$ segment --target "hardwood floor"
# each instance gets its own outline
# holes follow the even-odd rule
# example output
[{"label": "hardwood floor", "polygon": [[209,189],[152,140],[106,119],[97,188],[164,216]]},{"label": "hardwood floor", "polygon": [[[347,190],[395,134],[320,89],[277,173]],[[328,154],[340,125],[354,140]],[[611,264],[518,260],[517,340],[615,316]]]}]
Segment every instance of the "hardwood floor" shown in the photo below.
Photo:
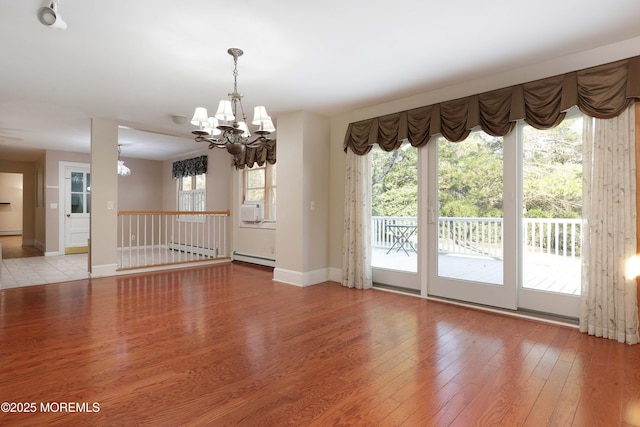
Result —
[{"label": "hardwood floor", "polygon": [[[584,335],[571,328],[494,314],[388,292],[351,290],[330,282],[305,289],[273,282],[271,270],[239,264],[223,264],[209,267],[140,275],[114,277],[0,290],[0,402],[15,402],[13,410],[34,402],[35,413],[0,413],[1,425],[123,425],[176,426],[180,425],[315,426],[344,425],[371,426],[466,426],[477,425],[524,426],[640,426],[640,348]],[[60,402],[73,402],[75,412],[60,411]]]},{"label": "hardwood floor", "polygon": [[18,235],[19,236],[0,236],[0,243],[2,247],[2,259],[9,259],[42,256],[44,255],[42,251],[32,246],[22,246],[22,236]]}]

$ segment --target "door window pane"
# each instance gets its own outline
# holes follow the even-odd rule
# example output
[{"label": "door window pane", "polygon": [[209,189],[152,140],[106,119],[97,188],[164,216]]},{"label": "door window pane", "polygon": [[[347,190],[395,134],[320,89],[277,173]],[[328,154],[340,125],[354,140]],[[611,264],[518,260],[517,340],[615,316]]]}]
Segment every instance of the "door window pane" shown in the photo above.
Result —
[{"label": "door window pane", "polygon": [[400,149],[390,152],[386,152],[376,146],[371,150],[372,162],[372,267],[412,272],[417,272],[418,246],[417,238],[418,180],[417,168],[418,158],[418,150],[405,142]]},{"label": "door window pane", "polygon": [[523,206],[522,231],[523,287],[533,289],[580,295],[582,191],[582,117],[566,118],[562,123],[553,129],[539,130],[527,125],[523,129]]},{"label": "door window pane", "polygon": [[480,131],[471,133],[463,142],[451,142],[441,137],[437,139],[438,179],[438,275],[442,277],[501,285],[503,281],[503,140]]},{"label": "door window pane", "polygon": [[83,194],[72,194],[71,197],[71,213],[84,213]]},{"label": "door window pane", "polygon": [[74,193],[82,193],[84,190],[84,178],[83,180],[84,174],[81,172],[72,172],[71,175],[71,191]]}]

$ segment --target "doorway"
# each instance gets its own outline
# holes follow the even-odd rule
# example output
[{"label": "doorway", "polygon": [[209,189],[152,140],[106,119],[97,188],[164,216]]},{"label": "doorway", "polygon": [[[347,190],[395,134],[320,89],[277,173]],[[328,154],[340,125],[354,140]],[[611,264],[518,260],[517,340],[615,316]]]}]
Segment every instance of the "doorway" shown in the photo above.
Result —
[{"label": "doorway", "polygon": [[11,259],[27,257],[42,256],[43,252],[33,246],[23,246],[23,230],[24,212],[23,201],[24,197],[23,184],[24,178],[22,173],[17,173],[1,172],[0,177],[0,243],[2,247],[2,259]]}]

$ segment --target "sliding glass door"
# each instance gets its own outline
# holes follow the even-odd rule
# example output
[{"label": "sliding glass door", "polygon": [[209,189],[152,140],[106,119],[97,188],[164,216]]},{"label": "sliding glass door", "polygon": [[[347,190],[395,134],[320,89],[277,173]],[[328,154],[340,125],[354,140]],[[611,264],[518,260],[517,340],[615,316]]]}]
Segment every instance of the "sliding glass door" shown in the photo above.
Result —
[{"label": "sliding glass door", "polygon": [[426,242],[427,261],[426,294],[508,309],[523,309],[574,318],[578,316],[581,274],[582,158],[582,115],[572,112],[559,126],[549,130],[539,130],[520,122],[515,130],[503,138],[492,137],[481,131],[473,132],[462,142],[452,143],[440,137],[429,142],[423,161],[428,164],[423,182],[427,188],[428,202],[425,223],[428,230]]},{"label": "sliding glass door", "polygon": [[507,251],[505,233],[505,202],[505,145],[503,138],[493,137],[480,131],[471,133],[463,142],[450,142],[441,137],[430,142],[429,174],[428,239],[429,250],[428,271],[429,293],[438,296],[510,309],[516,308],[515,289],[508,277],[514,273],[504,266],[514,264],[513,252]]},{"label": "sliding glass door", "polygon": [[406,143],[397,150],[386,152],[376,146],[370,153],[372,164],[372,261],[374,283],[401,289],[418,291],[420,287],[418,276],[419,247],[418,236],[418,150]]},{"label": "sliding glass door", "polygon": [[520,250],[522,267],[520,280],[519,307],[573,317],[578,317],[581,280],[582,226],[582,148],[583,116],[573,110],[568,117],[557,127],[547,130],[538,130],[528,125],[521,124],[519,137],[521,171],[520,182],[522,201]]}]

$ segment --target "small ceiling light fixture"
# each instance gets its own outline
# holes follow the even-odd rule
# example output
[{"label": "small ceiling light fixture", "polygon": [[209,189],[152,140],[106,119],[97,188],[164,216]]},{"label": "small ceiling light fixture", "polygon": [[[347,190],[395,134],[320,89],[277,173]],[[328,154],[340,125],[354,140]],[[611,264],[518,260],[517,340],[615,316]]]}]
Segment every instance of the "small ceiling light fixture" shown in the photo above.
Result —
[{"label": "small ceiling light fixture", "polygon": [[58,12],[58,1],[51,1],[48,7],[47,6],[39,8],[37,14],[38,20],[44,25],[51,28],[64,30],[67,28],[67,24],[62,19]]},{"label": "small ceiling light fixture", "polygon": [[131,169],[124,165],[124,161],[120,159],[121,147],[120,149],[121,145],[120,143],[118,146],[118,152],[117,171],[118,175],[125,176],[130,176],[131,174]]},{"label": "small ceiling light fixture", "polygon": [[175,114],[177,115],[172,115],[170,116],[173,123],[177,125],[183,125],[187,123],[187,117],[183,115],[181,115]]},{"label": "small ceiling light fixture", "polygon": [[[214,117],[209,117],[205,107],[197,107],[191,122],[194,126],[199,126],[197,130],[192,131],[197,142],[209,142],[209,150],[215,147],[226,148],[229,153],[235,156],[244,152],[247,147],[258,147],[270,141],[266,136],[276,131],[271,118],[263,106],[255,106],[254,111],[254,116],[252,124],[259,126],[255,133],[259,136],[251,141],[251,134],[248,128],[242,104],[242,94],[238,93],[237,86],[237,78],[238,74],[237,65],[238,57],[243,55],[243,50],[236,48],[231,48],[227,51],[234,59],[234,91],[228,94],[231,100],[221,100],[216,113]],[[236,109],[239,104],[240,110]]]}]

